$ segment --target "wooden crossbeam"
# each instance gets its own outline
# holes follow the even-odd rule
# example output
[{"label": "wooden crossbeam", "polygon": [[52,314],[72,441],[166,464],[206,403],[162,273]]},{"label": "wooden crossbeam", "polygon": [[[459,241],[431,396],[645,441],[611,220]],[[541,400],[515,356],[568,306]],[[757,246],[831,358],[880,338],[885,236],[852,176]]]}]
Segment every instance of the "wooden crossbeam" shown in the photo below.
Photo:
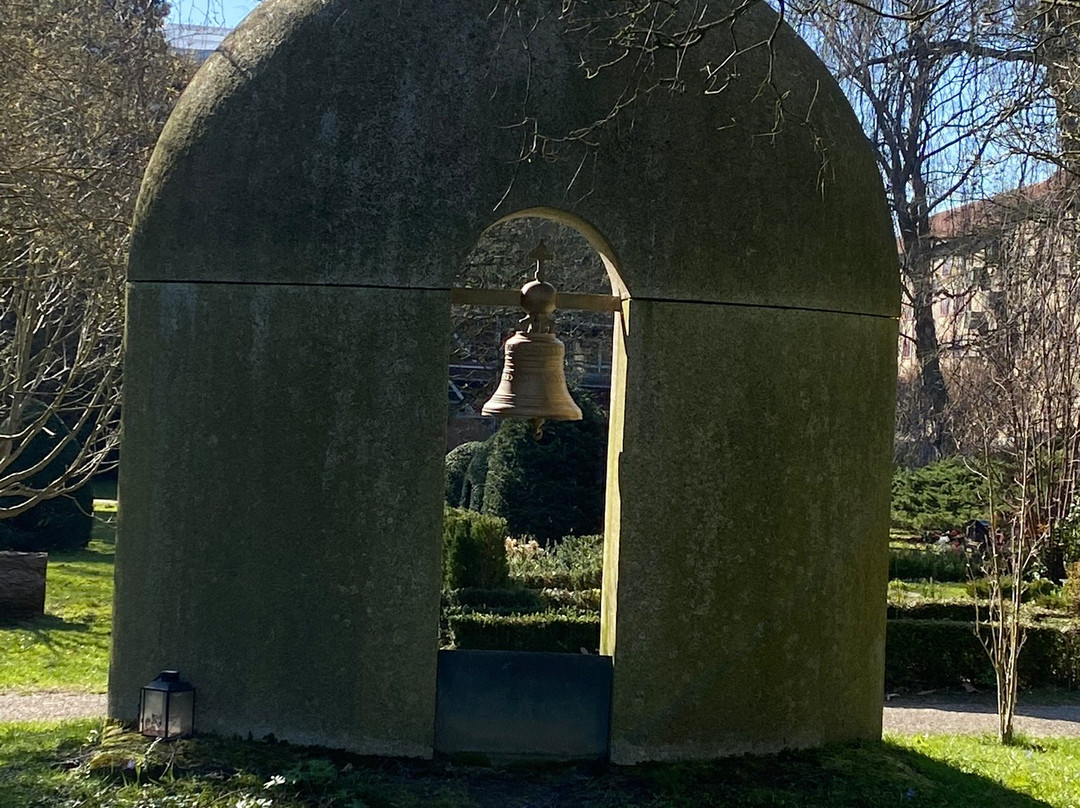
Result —
[{"label": "wooden crossbeam", "polygon": [[[452,304],[497,307],[520,307],[520,290],[511,289],[455,288],[451,290]],[[594,294],[565,293],[559,292],[557,298],[557,308],[561,310],[605,311],[618,311],[621,307],[621,299],[617,296]]]}]

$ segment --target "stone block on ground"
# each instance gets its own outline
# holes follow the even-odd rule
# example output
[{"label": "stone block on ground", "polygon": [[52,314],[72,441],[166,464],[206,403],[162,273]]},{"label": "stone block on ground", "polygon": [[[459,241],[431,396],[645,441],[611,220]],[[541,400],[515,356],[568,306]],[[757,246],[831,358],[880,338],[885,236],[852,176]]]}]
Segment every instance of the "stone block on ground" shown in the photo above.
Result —
[{"label": "stone block on ground", "polygon": [[46,575],[48,553],[41,553],[0,551],[0,618],[23,618],[44,615]]}]

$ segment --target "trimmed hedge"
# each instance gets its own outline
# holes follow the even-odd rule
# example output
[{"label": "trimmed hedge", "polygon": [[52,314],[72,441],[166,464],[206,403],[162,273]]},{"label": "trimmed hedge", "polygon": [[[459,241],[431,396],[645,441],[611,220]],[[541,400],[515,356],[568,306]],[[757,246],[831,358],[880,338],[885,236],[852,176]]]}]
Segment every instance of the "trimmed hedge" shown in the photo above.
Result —
[{"label": "trimmed hedge", "polygon": [[887,609],[887,616],[889,620],[933,620],[971,623],[974,619],[975,611],[974,602],[938,602],[929,601],[902,606],[890,604]]},{"label": "trimmed hedge", "polygon": [[[888,620],[887,625],[885,683],[889,690],[903,689],[960,688],[965,682],[984,687],[994,687],[994,675],[992,666],[970,622],[942,620]],[[457,647],[466,649],[551,651],[577,653],[582,647],[593,653],[599,648],[600,615],[549,611],[530,614],[496,614],[476,612],[449,614],[445,618]],[[1033,626],[1027,628],[1027,637],[1020,659],[1021,687],[1054,687],[1072,689],[1080,688],[1080,630]]]},{"label": "trimmed hedge", "polygon": [[581,590],[549,588],[545,589],[487,589],[467,588],[455,590],[444,591],[442,600],[444,608],[471,608],[494,613],[514,612],[519,613],[541,612],[553,609],[568,608],[599,612],[601,592],[598,588]]},{"label": "trimmed hedge", "polygon": [[508,566],[505,551],[506,524],[504,520],[463,509],[445,508],[443,522],[443,588],[452,590],[467,587],[490,588],[500,588],[505,586],[508,580]]},{"label": "trimmed hedge", "polygon": [[463,649],[524,651],[545,651],[577,653],[583,648],[592,654],[599,650],[600,630],[600,615],[546,612],[535,614],[497,615],[473,612],[447,615],[446,619],[456,647]]},{"label": "trimmed hedge", "polygon": [[[995,680],[992,666],[970,622],[935,620],[890,620],[887,624],[885,681],[888,689],[959,688],[965,681],[976,685],[993,686]],[[1080,685],[1080,629],[1063,630],[1041,626],[1030,626],[1020,657],[1020,682],[1022,687],[1055,687],[1073,689]]]},{"label": "trimmed hedge", "polygon": [[[488,442],[487,473],[483,484],[482,511],[507,520],[510,533],[516,536],[531,535],[543,541],[558,541],[565,536],[597,533],[603,529],[605,495],[607,422],[604,413],[583,391],[574,389],[573,394],[583,413],[583,420],[545,423],[540,441],[533,438],[531,425],[521,419],[506,419]],[[470,501],[469,508],[477,507]]]},{"label": "trimmed hedge", "polygon": [[527,589],[498,589],[462,588],[453,590],[444,590],[442,594],[442,604],[444,609],[478,609],[486,611],[497,610],[517,610],[523,612],[540,612],[546,609],[538,591]]},{"label": "trimmed hedge", "polygon": [[580,570],[554,570],[552,571],[518,573],[513,576],[513,580],[525,588],[537,590],[550,589],[573,590],[583,590],[598,589],[602,583],[602,571]]},{"label": "trimmed hedge", "polygon": [[445,502],[452,507],[469,507],[469,496],[463,497],[466,475],[470,465],[483,443],[479,441],[472,441],[461,444],[448,452],[445,458]]},{"label": "trimmed hedge", "polygon": [[483,510],[484,496],[484,490],[488,469],[488,459],[490,454],[492,442],[490,438],[484,441],[472,452],[470,461],[466,469],[461,488],[459,506],[478,512]]},{"label": "trimmed hedge", "polygon": [[941,548],[930,545],[914,545],[910,547],[901,547],[889,546],[889,580],[934,580],[942,582],[964,582],[967,578],[967,558],[963,551],[950,547]]}]

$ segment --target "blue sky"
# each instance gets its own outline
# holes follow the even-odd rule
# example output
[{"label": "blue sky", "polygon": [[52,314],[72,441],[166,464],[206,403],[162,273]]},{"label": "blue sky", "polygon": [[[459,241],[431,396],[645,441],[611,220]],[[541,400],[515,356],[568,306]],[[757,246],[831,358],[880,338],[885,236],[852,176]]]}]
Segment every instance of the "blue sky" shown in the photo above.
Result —
[{"label": "blue sky", "polygon": [[[1051,167],[1012,157],[1000,149],[991,149],[987,152],[985,164],[991,168],[990,176],[978,175],[985,185],[958,189],[953,198],[944,202],[940,209],[944,209],[971,199],[989,196],[1001,189],[1042,180],[1052,172]],[[172,0],[169,22],[233,28],[257,5],[258,0]],[[977,108],[978,98],[967,101]],[[857,110],[861,107],[857,97],[853,102]]]},{"label": "blue sky", "polygon": [[229,27],[235,27],[250,11],[257,3],[253,0],[228,0],[222,4],[225,17],[225,25]]},{"label": "blue sky", "polygon": [[204,25],[235,27],[257,3],[257,0],[174,0],[169,15],[170,22]]}]

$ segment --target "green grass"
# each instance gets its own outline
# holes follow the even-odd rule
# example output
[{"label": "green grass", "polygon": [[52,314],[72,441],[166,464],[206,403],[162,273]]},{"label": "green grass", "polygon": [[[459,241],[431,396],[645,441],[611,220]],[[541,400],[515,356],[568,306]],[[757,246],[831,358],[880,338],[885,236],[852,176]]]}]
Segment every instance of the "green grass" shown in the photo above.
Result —
[{"label": "green grass", "polygon": [[973,602],[967,583],[951,582],[923,581],[911,581],[891,580],[888,585],[888,599],[890,603],[905,604],[932,602]]},{"label": "green grass", "polygon": [[1022,739],[1012,746],[1004,747],[989,738],[949,736],[914,736],[891,739],[912,751],[932,758],[957,771],[995,781],[1010,791],[1025,794],[1050,806],[1080,806],[1080,739]]},{"label": "green grass", "polygon": [[101,692],[106,690],[112,614],[114,537],[115,514],[98,510],[93,539],[86,550],[50,553],[47,574],[45,613],[42,617],[26,620],[0,622],[0,692],[22,692],[55,690]]},{"label": "green grass", "polygon": [[985,739],[946,736],[889,738],[884,742],[835,745],[817,750],[689,764],[653,764],[634,767],[546,765],[493,768],[446,761],[426,762],[361,758],[327,750],[204,736],[174,744],[154,744],[99,720],[52,724],[0,724],[0,805],[24,808],[71,806],[96,808],[384,808],[391,806],[437,808],[502,808],[508,805],[573,806],[577,808],[699,808],[725,806],[786,806],[790,808],[876,808],[880,806],[918,806],[928,808],[1065,808],[1080,804],[1080,740],[1048,740],[1007,748]]}]

